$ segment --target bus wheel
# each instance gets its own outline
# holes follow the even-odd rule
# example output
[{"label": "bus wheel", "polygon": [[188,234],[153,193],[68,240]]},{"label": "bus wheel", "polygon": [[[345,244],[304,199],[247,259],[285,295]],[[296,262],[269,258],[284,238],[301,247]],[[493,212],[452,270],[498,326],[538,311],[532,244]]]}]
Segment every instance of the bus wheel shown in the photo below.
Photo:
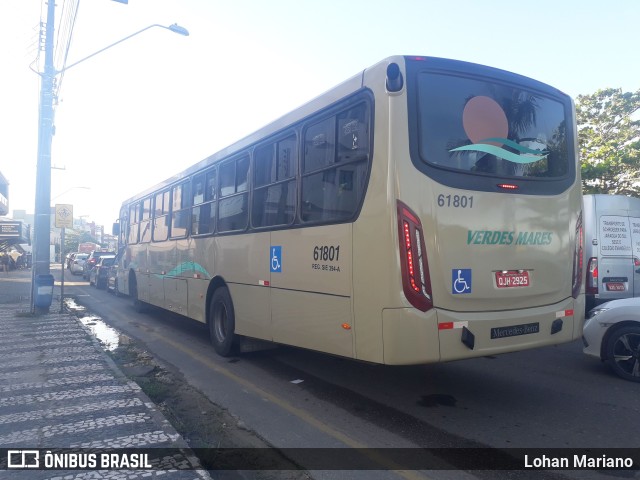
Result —
[{"label": "bus wheel", "polygon": [[616,329],[609,337],[606,347],[606,359],[610,366],[617,375],[624,379],[636,382],[640,382],[640,325],[629,325]]},{"label": "bus wheel", "polygon": [[214,293],[211,300],[209,312],[209,326],[210,338],[214,348],[217,353],[224,357],[230,356],[236,353],[235,342],[235,321],[234,310],[230,294],[226,287],[219,287]]},{"label": "bus wheel", "polygon": [[117,277],[114,282],[114,288],[113,290],[114,296],[118,297],[122,296],[121,295],[118,289],[118,282]]},{"label": "bus wheel", "polygon": [[134,276],[130,283],[130,292],[133,303],[134,310],[139,313],[144,313],[146,310],[146,305],[144,301],[139,300],[138,295],[137,282]]}]

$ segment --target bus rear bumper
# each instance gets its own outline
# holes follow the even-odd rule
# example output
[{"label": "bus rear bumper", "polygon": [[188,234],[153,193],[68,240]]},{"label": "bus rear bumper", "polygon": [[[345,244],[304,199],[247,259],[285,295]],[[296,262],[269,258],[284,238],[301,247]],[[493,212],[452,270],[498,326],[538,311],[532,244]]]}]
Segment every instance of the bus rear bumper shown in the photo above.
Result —
[{"label": "bus rear bumper", "polygon": [[439,341],[442,361],[446,361],[505,353],[568,342],[581,337],[584,318],[584,295],[580,295],[577,299],[570,298],[561,302],[551,305],[514,311],[480,312],[462,312],[438,311]]},{"label": "bus rear bumper", "polygon": [[453,312],[435,308],[424,313],[412,308],[383,309],[383,320],[384,364],[396,365],[422,364],[493,355],[568,342],[581,337],[584,318],[584,294],[575,299],[571,298],[552,305],[514,311],[470,312]]}]

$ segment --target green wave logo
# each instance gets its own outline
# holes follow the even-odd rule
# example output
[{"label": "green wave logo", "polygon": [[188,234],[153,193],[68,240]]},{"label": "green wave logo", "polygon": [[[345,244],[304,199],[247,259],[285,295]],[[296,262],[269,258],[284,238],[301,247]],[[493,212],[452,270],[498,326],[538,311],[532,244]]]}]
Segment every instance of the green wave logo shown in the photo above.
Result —
[{"label": "green wave logo", "polygon": [[155,277],[159,278],[163,278],[166,276],[172,277],[177,276],[181,276],[186,272],[191,272],[203,274],[205,278],[211,278],[211,276],[207,270],[203,266],[196,262],[183,262],[176,267],[162,275],[163,274],[154,274]]},{"label": "green wave logo", "polygon": [[520,153],[511,152],[501,147],[487,143],[478,143],[460,147],[450,150],[450,152],[467,151],[474,151],[487,153],[514,163],[525,164],[533,163],[544,159],[548,156],[548,152],[540,150],[535,150],[521,145],[511,140],[503,138],[486,138],[480,142],[494,142],[504,144]]}]

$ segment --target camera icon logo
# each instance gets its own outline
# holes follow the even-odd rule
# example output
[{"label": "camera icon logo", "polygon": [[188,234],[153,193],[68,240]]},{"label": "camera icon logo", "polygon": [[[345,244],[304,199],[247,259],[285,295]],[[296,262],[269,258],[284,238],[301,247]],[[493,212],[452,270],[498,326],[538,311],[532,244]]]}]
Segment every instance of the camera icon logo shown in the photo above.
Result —
[{"label": "camera icon logo", "polygon": [[12,469],[20,469],[39,468],[40,464],[39,459],[39,450],[8,450],[7,455],[7,468]]}]

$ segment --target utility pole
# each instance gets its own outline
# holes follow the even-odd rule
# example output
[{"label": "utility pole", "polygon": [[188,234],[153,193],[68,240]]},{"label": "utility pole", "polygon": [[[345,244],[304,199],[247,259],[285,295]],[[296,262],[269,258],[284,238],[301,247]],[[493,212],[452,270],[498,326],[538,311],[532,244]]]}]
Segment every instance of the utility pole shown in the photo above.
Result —
[{"label": "utility pole", "polygon": [[47,18],[45,28],[45,61],[44,72],[40,74],[41,78],[41,88],[39,114],[38,155],[36,177],[36,186],[33,253],[32,276],[31,309],[33,313],[42,313],[35,310],[43,310],[48,313],[48,308],[34,306],[35,298],[36,279],[38,275],[48,275],[50,271],[50,229],[51,163],[51,152],[53,128],[53,97],[54,79],[56,74],[54,66],[54,34],[55,12],[55,0],[48,0]]},{"label": "utility pole", "polygon": [[[45,28],[45,61],[44,72],[39,74],[41,78],[41,89],[39,115],[38,159],[37,164],[33,252],[31,300],[31,313],[47,313],[51,304],[51,299],[48,300],[48,306],[44,307],[46,295],[53,291],[53,283],[48,283],[41,293],[38,288],[40,279],[44,283],[48,282],[44,277],[51,277],[50,272],[51,186],[51,150],[52,144],[54,111],[53,107],[54,81],[57,75],[114,46],[153,27],[160,27],[183,36],[189,36],[187,29],[176,24],[165,26],[157,24],[150,25],[110,45],[59,70],[54,68],[54,42],[55,0],[48,0],[47,17]],[[115,0],[126,4],[127,0]]]}]

